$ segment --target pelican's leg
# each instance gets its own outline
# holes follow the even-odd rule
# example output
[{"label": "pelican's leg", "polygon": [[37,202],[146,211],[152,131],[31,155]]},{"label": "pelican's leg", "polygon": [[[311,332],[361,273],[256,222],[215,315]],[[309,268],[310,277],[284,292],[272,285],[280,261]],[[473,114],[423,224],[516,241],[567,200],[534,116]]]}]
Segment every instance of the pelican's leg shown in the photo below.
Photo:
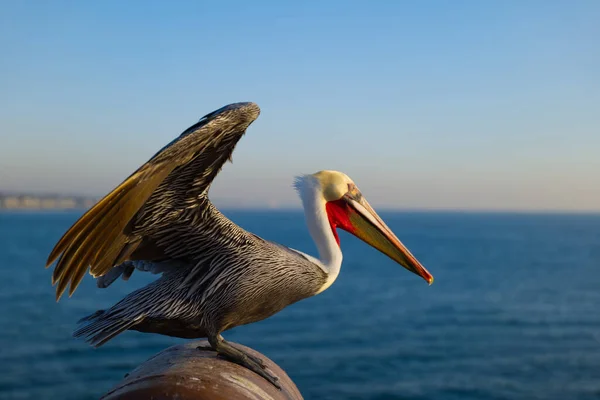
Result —
[{"label": "pelican's leg", "polygon": [[[224,342],[228,345],[234,347],[234,349],[243,353],[249,358],[256,363],[262,368],[266,368],[264,363],[261,359],[250,354],[244,352],[243,350],[239,349],[233,345],[230,344],[223,339],[223,343]],[[202,344],[196,347],[198,350],[209,351],[216,351],[214,347],[209,343],[207,344]]]},{"label": "pelican's leg", "polygon": [[[237,364],[245,367],[263,377],[277,388],[282,389],[278,382],[278,378],[272,375],[266,371],[264,362],[259,358],[252,355],[248,354],[242,350],[237,348],[225,341],[220,334],[213,336],[209,336],[208,339],[212,349],[222,356]],[[206,346],[198,346],[202,348]]]},{"label": "pelican's leg", "polygon": [[210,343],[206,344],[204,344],[197,346],[197,349],[200,350],[212,351],[216,351]]}]

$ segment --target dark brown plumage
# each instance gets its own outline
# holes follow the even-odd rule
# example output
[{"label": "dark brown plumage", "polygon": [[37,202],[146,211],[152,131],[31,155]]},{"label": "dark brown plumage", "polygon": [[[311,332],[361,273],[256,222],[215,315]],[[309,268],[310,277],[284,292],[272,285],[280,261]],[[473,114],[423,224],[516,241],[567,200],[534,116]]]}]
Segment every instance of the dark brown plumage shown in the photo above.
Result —
[{"label": "dark brown plumage", "polygon": [[303,203],[308,229],[319,251],[319,259],[261,238],[244,230],[225,217],[209,200],[208,191],[212,182],[251,123],[258,117],[260,110],[255,103],[235,103],[207,115],[161,150],[82,216],[60,239],[48,257],[47,266],[58,260],[52,276],[58,301],[69,285],[69,296],[73,293],[88,270],[96,278],[99,287],[108,287],[117,277],[129,278],[136,269],[162,275],[159,279],[133,292],[107,310],[101,310],[81,320],[81,326],[73,335],[86,338],[92,345],[99,346],[126,330],[135,330],[185,338],[208,338],[210,347],[225,357],[254,371],[277,386],[276,378],[266,371],[262,361],[227,343],[220,334],[227,329],[265,319],[293,303],[322,292],[334,282],[340,271],[342,256],[335,228],[344,228],[431,283],[433,278],[381,220],[348,176],[338,171],[324,171],[299,177],[295,184]]},{"label": "dark brown plumage", "polygon": [[241,103],[228,106],[209,114],[181,134],[179,138],[164,148],[88,211],[68,230],[56,245],[48,257],[47,267],[60,257],[53,273],[53,284],[57,283],[57,301],[70,282],[69,296],[74,292],[89,266],[91,275],[96,277],[104,275],[114,266],[126,260],[151,260],[169,258],[154,243],[157,238],[147,237],[147,233],[152,233],[155,223],[161,219],[168,218],[195,204],[200,196],[205,196],[212,181],[226,160],[230,159],[235,146],[247,128],[259,115],[259,107],[252,103]]},{"label": "dark brown plumage", "polygon": [[207,115],[164,148],[82,216],[60,239],[48,258],[47,267],[59,258],[52,277],[58,300],[70,283],[69,296],[74,292],[88,269],[102,287],[106,287],[119,276],[129,277],[135,268],[163,274],[158,280],[132,293],[109,309],[100,311],[81,320],[82,327],[73,334],[77,337],[86,337],[94,346],[99,346],[125,330],[130,329],[186,338],[208,337],[214,349],[233,360],[252,369],[276,385],[276,379],[263,370],[260,360],[252,360],[223,340],[219,333],[230,328],[264,319],[292,303],[316,293],[326,280],[326,273],[299,253],[246,232],[222,215],[208,199],[207,193],[211,183],[225,162],[230,159],[235,146],[248,127],[259,115],[258,105],[251,103],[240,103],[227,106]]}]

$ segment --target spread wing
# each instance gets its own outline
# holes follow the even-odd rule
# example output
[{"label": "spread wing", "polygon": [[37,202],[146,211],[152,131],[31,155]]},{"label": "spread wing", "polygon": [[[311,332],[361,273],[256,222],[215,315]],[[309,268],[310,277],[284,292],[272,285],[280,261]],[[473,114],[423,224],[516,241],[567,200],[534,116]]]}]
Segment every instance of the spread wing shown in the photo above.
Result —
[{"label": "spread wing", "polygon": [[96,277],[104,275],[113,267],[128,259],[143,242],[143,237],[134,233],[144,226],[147,230],[178,213],[207,201],[207,192],[213,180],[227,160],[231,158],[235,146],[250,124],[258,117],[260,110],[255,103],[236,103],[224,107],[207,115],[166,146],[84,214],[60,239],[48,257],[46,268],[59,258],[53,273],[52,282],[57,285],[56,293],[58,301],[70,282],[69,296],[73,293],[89,268],[91,274]]}]

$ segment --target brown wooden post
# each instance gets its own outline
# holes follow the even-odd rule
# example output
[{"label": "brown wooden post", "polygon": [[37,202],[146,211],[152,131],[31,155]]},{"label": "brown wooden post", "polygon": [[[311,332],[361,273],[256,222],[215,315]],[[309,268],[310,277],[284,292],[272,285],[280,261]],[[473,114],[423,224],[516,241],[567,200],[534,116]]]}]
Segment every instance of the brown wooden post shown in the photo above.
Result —
[{"label": "brown wooden post", "polygon": [[238,344],[235,345],[254,355],[262,358],[271,373],[278,377],[282,390],[277,389],[262,377],[243,367],[216,356],[216,352],[196,349],[200,345],[206,345],[207,341],[201,340],[173,346],[153,356],[135,369],[107,393],[103,396],[101,400],[133,400],[142,399],[165,400],[169,399],[192,400],[241,400],[245,399],[260,400],[302,400],[302,396],[293,382],[283,370],[271,360],[254,350]]}]

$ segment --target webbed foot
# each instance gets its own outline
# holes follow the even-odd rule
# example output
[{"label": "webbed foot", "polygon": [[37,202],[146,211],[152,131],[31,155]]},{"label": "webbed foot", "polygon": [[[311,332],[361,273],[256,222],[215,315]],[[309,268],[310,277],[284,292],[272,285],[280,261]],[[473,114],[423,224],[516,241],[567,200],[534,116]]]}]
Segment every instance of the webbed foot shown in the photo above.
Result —
[{"label": "webbed foot", "polygon": [[[266,366],[263,360],[242,350],[235,347],[227,342],[219,335],[214,338],[208,338],[211,344],[210,349],[216,351],[225,358],[239,365],[243,366],[261,376],[272,384],[278,389],[281,390],[281,386],[278,382],[278,378],[266,371]],[[199,346],[199,348],[203,348],[206,346]]]},{"label": "webbed foot", "polygon": [[203,344],[196,347],[198,350],[209,351],[217,351],[209,344]]}]

